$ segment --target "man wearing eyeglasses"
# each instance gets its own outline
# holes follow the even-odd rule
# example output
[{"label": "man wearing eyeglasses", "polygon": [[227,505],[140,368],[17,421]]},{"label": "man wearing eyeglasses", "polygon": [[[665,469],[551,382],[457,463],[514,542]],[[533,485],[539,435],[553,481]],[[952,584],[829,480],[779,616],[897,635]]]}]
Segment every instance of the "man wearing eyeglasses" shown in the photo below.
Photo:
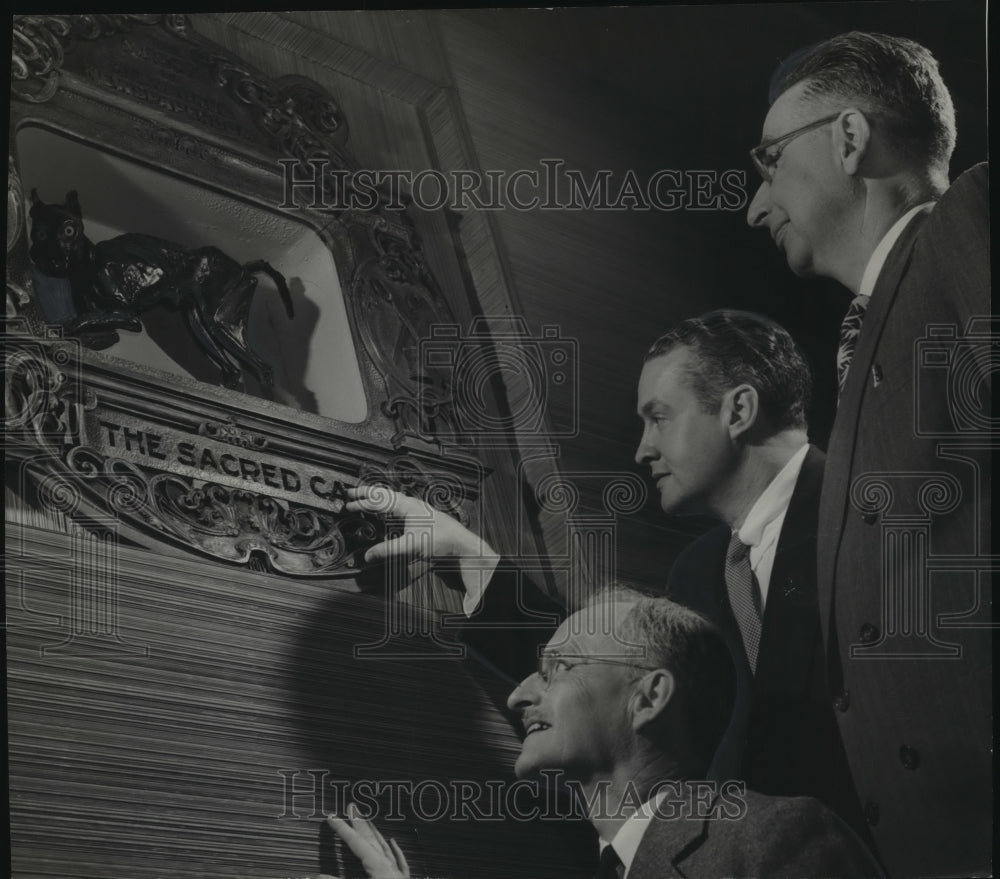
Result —
[{"label": "man wearing eyeglasses", "polygon": [[[655,342],[645,357],[637,388],[637,412],[644,426],[634,460],[649,469],[665,513],[708,515],[723,523],[685,549],[672,568],[666,590],[674,599],[706,616],[723,631],[737,667],[739,693],[733,723],[712,765],[712,778],[743,778],[753,789],[772,795],[816,797],[864,835],[867,829],[848,769],[827,684],[816,598],[816,523],[824,456],[808,443],[806,416],[812,386],[808,367],[787,331],[771,321],[750,313],[725,309],[683,321]],[[430,511],[420,501],[373,488],[351,489],[347,510],[387,513],[414,523],[434,517],[431,539],[422,546],[433,558],[452,556],[462,571],[467,611],[479,625],[465,630],[463,640],[484,660],[514,681],[527,673],[548,633],[539,627],[539,613],[555,619],[563,612],[454,519]],[[402,537],[372,547],[366,557],[370,562],[405,550],[406,540]]]},{"label": "man wearing eyeglasses", "polygon": [[796,54],[780,68],[772,83],[772,103],[752,157],[764,181],[747,210],[750,226],[767,229],[794,273],[835,278],[855,295],[843,323],[838,357],[839,405],[829,445],[820,510],[818,555],[819,605],[836,712],[853,777],[880,855],[891,876],[984,875],[991,871],[991,672],[989,511],[991,453],[990,380],[996,343],[989,319],[989,257],[987,168],[979,165],[947,184],[955,133],[953,104],[931,53],[913,41],[876,34],[848,33]]},{"label": "man wearing eyeglasses", "polygon": [[[732,711],[736,680],[729,649],[717,630],[701,616],[662,597],[649,598],[624,589],[602,596],[565,620],[545,646],[536,672],[527,676],[511,693],[507,705],[519,717],[526,734],[514,770],[519,779],[557,770],[579,796],[602,843],[597,879],[664,879],[668,877],[751,877],[769,879],[821,876],[853,877],[882,875],[866,849],[838,818],[814,799],[767,797],[733,784],[724,789],[701,782]],[[404,879],[410,875],[404,853],[352,809],[347,816],[327,819],[375,879]]]}]

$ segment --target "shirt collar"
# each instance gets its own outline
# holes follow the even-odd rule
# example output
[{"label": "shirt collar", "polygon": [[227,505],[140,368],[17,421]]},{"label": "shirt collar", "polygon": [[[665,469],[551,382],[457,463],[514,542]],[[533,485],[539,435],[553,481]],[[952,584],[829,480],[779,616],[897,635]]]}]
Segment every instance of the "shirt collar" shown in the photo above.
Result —
[{"label": "shirt collar", "polygon": [[[628,818],[618,831],[611,843],[622,862],[626,876],[637,853],[643,837],[656,809],[669,791],[665,788],[658,791],[651,799],[644,802],[634,814]],[[601,838],[599,851],[603,852],[608,843]]]},{"label": "shirt collar", "polygon": [[785,512],[791,499],[797,479],[809,447],[805,443],[791,458],[773,479],[751,508],[743,524],[737,532],[741,542],[751,547],[758,545],[762,540],[766,526]]},{"label": "shirt collar", "polygon": [[886,260],[893,246],[908,224],[922,209],[934,202],[928,201],[913,208],[900,217],[883,237],[873,252],[864,271],[857,295],[871,296]]}]

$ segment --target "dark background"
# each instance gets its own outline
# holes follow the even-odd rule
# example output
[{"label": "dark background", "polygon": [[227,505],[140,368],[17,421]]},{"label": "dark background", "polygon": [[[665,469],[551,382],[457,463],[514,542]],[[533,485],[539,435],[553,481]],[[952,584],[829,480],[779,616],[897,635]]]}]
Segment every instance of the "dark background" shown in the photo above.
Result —
[{"label": "dark background", "polygon": [[[642,181],[657,169],[746,170],[749,200],[760,182],[747,154],[760,140],[772,72],[792,51],[849,30],[877,31],[913,39],[932,50],[955,103],[958,137],[951,167],[952,178],[987,156],[985,5],[978,2],[813,3],[468,11],[443,13],[445,34],[459,16],[503,42],[509,65],[553,63],[549,80],[523,95],[525,117],[539,106],[551,107],[550,155],[562,156],[559,138],[572,129],[592,167],[634,168]],[[851,296],[835,281],[795,278],[765,232],[748,228],[744,210],[604,215],[579,232],[598,238],[585,270],[566,258],[551,284],[564,283],[562,297],[537,283],[542,271],[519,263],[517,222],[527,226],[528,218],[504,216],[498,221],[512,260],[522,309],[531,319],[557,319],[565,334],[581,341],[580,435],[562,446],[562,461],[571,470],[632,469],[645,478],[644,470],[631,463],[640,430],[634,410],[635,382],[645,346],[680,320],[717,307],[735,307],[767,314],[786,327],[804,351],[814,374],[814,402],[810,413],[811,441],[825,448],[836,410],[835,356],[839,325]],[[705,521],[663,515],[652,492],[643,510],[621,526],[621,574],[653,582],[668,569],[676,550],[707,526]],[[567,236],[556,220],[537,217],[533,235],[558,250]],[[593,109],[592,127],[571,128],[587,110],[578,101]]]},{"label": "dark background", "polygon": [[[670,158],[658,168],[747,169],[750,199],[759,182],[747,152],[760,141],[761,127],[768,108],[767,85],[776,66],[794,50],[848,30],[878,31],[913,39],[932,50],[953,97],[959,134],[951,165],[952,176],[987,158],[985,18],[984,3],[933,0],[926,2],[789,3],[617,8],[559,8],[551,10],[502,10],[471,15],[488,15],[495,31],[523,50],[556,59],[584,75],[580,89],[609,89],[634,108],[643,137],[652,154]],[[850,297],[837,282],[796,279],[764,231],[748,229],[743,211],[705,215],[685,214],[687,252],[692,264],[712,277],[705,298],[767,314],[788,328],[809,356],[817,384],[811,421],[813,441],[825,447],[834,412],[836,329]],[[665,331],[675,319],[670,299],[649,297],[649,324]]]}]

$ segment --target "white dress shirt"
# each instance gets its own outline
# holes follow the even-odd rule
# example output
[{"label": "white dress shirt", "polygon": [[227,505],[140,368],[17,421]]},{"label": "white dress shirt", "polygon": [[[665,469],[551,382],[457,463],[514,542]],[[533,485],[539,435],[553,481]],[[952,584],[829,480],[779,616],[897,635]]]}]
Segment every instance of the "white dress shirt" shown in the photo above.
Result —
[{"label": "white dress shirt", "polygon": [[[669,788],[661,788],[652,799],[642,804],[636,812],[625,821],[611,842],[624,867],[624,877],[627,879],[628,873],[637,852],[642,839],[654,815],[654,810],[659,806],[660,802],[669,792]],[[602,839],[599,842],[601,853],[609,843]]]},{"label": "white dress shirt", "polygon": [[803,463],[809,448],[805,443],[792,457],[773,479],[751,508],[743,524],[737,531],[740,540],[750,547],[749,561],[760,588],[762,613],[766,605],[769,583],[778,541],[785,516]]},{"label": "white dress shirt", "polygon": [[910,221],[924,208],[934,201],[929,201],[916,206],[899,218],[883,237],[873,252],[865,269],[857,295],[871,296],[881,271],[892,248]]},{"label": "white dress shirt", "polygon": [[[809,446],[805,443],[791,458],[755,502],[738,532],[740,540],[750,547],[750,565],[760,588],[762,613],[766,604],[769,582],[778,540],[790,500]],[[463,604],[464,613],[470,617],[477,609],[494,569],[486,569],[476,583],[468,585]]]}]

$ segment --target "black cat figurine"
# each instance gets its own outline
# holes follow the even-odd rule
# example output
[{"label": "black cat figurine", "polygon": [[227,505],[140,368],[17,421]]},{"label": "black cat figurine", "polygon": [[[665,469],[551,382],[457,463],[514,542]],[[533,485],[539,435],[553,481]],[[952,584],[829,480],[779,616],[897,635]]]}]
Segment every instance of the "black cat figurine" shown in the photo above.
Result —
[{"label": "black cat figurine", "polygon": [[237,388],[241,381],[240,363],[267,388],[274,382],[271,368],[250,349],[246,336],[250,308],[257,283],[255,273],[264,272],[274,280],[290,319],[294,316],[292,300],[284,276],[262,259],[241,265],[214,246],[190,248],[148,235],[128,233],[95,244],[85,236],[81,208],[76,191],[70,191],[62,205],[44,203],[32,189],[30,256],[38,271],[50,277],[68,279],[77,315],[66,323],[66,332],[72,335],[106,334],[118,328],[141,330],[140,315],[155,306],[166,305],[181,310],[200,349],[220,368],[225,387]]}]

